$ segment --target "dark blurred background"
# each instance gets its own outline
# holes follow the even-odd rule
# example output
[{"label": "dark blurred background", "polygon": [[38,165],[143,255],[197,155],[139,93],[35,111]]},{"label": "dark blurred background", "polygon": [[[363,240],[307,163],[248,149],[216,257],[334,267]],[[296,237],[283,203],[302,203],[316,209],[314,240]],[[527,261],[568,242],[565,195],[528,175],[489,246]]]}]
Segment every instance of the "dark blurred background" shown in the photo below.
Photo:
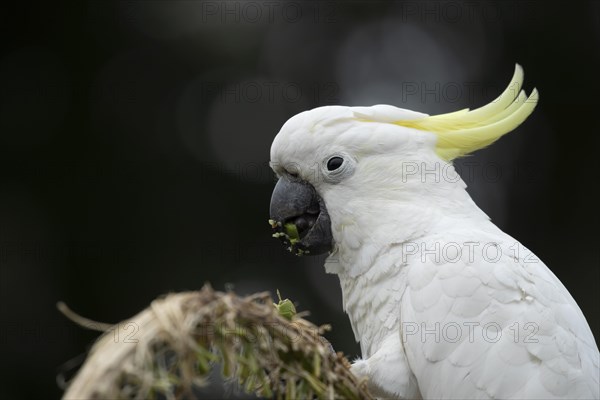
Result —
[{"label": "dark blurred background", "polygon": [[524,66],[528,92],[535,84],[541,94],[541,103],[527,122],[495,145],[457,163],[475,201],[504,230],[535,252],[560,278],[579,303],[598,339],[600,333],[597,171],[598,91],[600,12],[599,2],[475,1],[90,1],[71,2],[3,2],[1,13],[4,43],[0,61],[0,318],[0,398],[55,398],[61,395],[55,380],[67,361],[82,355],[98,334],[76,327],[57,312],[54,304],[61,299],[82,315],[104,322],[117,322],[138,312],[157,296],[171,291],[196,290],[209,281],[216,289],[232,289],[240,293],[280,289],[317,323],[331,323],[334,328],[328,336],[335,348],[353,356],[360,354],[342,307],[338,279],[323,272],[322,259],[293,257],[269,234],[268,207],[274,180],[268,166],[270,143],[282,124],[297,112],[327,104],[364,105],[387,103],[432,114],[480,106],[495,98],[509,81],[516,61]]}]

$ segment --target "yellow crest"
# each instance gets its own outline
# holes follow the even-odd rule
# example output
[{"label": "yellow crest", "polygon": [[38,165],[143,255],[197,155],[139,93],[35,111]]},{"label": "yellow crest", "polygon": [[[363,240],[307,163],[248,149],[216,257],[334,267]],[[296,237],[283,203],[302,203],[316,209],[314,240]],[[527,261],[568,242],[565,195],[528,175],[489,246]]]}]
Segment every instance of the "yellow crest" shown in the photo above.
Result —
[{"label": "yellow crest", "polygon": [[441,158],[447,161],[460,157],[489,145],[524,122],[536,107],[539,97],[538,91],[534,88],[528,98],[521,89],[524,75],[522,67],[516,63],[514,74],[508,86],[500,96],[489,104],[474,110],[464,109],[459,111],[411,120],[393,121],[394,124],[431,132],[438,136],[436,151]]}]

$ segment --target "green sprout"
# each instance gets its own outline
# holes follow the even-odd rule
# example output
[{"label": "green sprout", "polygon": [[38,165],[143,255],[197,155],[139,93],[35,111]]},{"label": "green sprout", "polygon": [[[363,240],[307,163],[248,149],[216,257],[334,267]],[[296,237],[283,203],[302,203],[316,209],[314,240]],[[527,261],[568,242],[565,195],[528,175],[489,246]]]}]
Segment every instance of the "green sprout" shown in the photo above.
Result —
[{"label": "green sprout", "polygon": [[279,303],[273,303],[277,309],[280,315],[287,319],[287,320],[291,321],[297,313],[294,305],[292,301],[288,299],[283,300],[278,289],[277,290],[277,295],[279,299]]}]

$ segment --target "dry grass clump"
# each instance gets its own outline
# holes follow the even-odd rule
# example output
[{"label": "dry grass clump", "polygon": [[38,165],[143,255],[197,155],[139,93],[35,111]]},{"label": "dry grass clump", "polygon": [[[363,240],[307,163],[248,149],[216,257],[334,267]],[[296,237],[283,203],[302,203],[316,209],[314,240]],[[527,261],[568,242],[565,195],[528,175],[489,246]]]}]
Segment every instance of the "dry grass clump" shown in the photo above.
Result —
[{"label": "dry grass clump", "polygon": [[[334,354],[330,345],[320,336],[327,327],[318,327],[299,317],[279,312],[268,293],[261,293],[241,298],[235,294],[215,291],[206,285],[201,291],[171,294],[156,300],[146,309],[103,335],[93,347],[84,365],[70,384],[64,396],[65,399],[148,399],[160,397],[171,399],[192,398],[201,391],[191,389],[207,387],[209,374],[213,364],[220,363],[223,376],[240,384],[245,391],[269,398],[286,399],[336,398],[355,399],[371,399],[364,385],[348,370],[348,362],[340,353]],[[127,328],[126,334],[122,328],[120,335],[114,335],[118,326]]]}]

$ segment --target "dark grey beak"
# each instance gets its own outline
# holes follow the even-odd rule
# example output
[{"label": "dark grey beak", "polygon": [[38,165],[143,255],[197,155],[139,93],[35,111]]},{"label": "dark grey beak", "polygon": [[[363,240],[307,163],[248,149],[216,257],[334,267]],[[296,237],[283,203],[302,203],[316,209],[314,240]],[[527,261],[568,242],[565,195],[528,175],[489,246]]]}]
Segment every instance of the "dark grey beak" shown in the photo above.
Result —
[{"label": "dark grey beak", "polygon": [[271,225],[275,232],[274,236],[280,238],[292,253],[299,255],[305,254],[316,255],[325,253],[331,250],[333,242],[330,220],[325,204],[312,185],[307,182],[286,177],[282,177],[278,181],[273,192],[270,207]]}]

